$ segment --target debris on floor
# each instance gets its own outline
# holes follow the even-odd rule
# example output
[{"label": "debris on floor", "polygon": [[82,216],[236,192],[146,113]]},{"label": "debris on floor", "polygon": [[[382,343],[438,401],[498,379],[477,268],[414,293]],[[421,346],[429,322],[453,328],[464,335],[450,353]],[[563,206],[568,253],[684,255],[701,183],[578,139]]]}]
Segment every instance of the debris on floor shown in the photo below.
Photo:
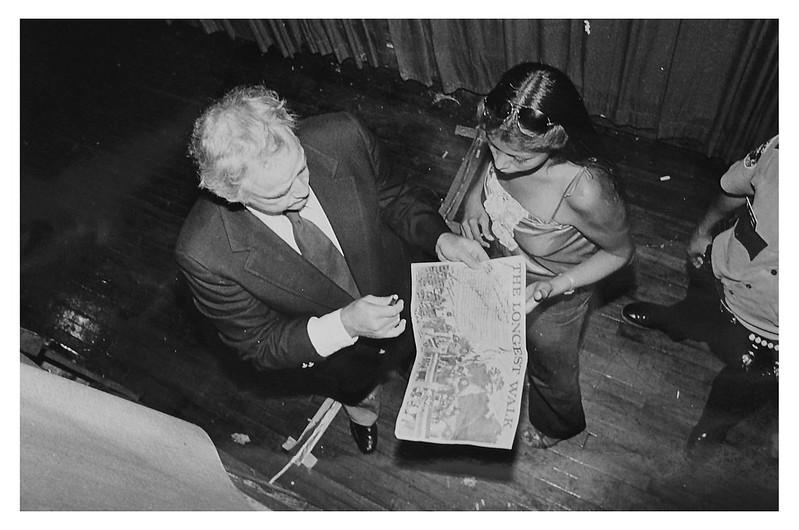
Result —
[{"label": "debris on floor", "polygon": [[441,93],[435,93],[433,97],[433,103],[434,105],[440,103],[440,102],[445,100],[452,101],[459,105],[460,105],[460,102],[454,97]]},{"label": "debris on floor", "polygon": [[250,442],[251,441],[248,435],[239,433],[235,433],[231,434],[231,439],[236,443],[240,445],[244,445]]}]

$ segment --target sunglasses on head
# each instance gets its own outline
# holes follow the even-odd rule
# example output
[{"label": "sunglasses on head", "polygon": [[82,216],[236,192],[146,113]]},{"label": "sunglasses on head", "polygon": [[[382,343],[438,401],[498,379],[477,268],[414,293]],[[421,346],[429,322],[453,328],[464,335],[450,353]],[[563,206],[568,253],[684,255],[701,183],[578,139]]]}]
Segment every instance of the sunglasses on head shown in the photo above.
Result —
[{"label": "sunglasses on head", "polygon": [[549,117],[533,108],[517,104],[510,101],[498,94],[492,93],[483,98],[483,117],[486,123],[492,126],[500,124],[507,120],[512,114],[518,128],[523,135],[530,137],[534,137],[543,134],[554,124]]}]

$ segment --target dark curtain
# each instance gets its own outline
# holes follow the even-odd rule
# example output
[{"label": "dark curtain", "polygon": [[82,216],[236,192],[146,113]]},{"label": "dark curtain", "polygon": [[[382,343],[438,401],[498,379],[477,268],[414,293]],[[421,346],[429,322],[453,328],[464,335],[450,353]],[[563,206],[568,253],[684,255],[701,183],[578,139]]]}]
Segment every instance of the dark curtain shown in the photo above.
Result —
[{"label": "dark curtain", "polygon": [[243,38],[255,41],[264,54],[271,46],[276,46],[280,53],[289,58],[302,51],[326,55],[334,55],[339,63],[351,58],[360,69],[364,63],[374,67],[396,65],[388,43],[384,40],[388,37],[387,22],[378,20],[360,20],[308,19],[296,20],[252,19],[236,19],[234,20],[201,20],[197,22],[209,33],[225,30],[231,38]]},{"label": "dark curtain", "polygon": [[487,92],[506,69],[522,61],[545,62],[566,71],[581,92],[590,113],[649,138],[679,142],[705,154],[728,160],[735,160],[778,131],[778,21],[741,19],[685,20],[493,20],[489,19],[427,20],[390,20],[265,20],[201,21],[207,31],[225,30],[231,35],[255,40],[264,52],[274,44],[287,57],[303,49],[313,53],[334,54],[338,61],[353,59],[357,65],[387,66],[398,70],[402,78],[415,80],[430,86],[439,84],[447,94],[462,89],[482,94]]}]

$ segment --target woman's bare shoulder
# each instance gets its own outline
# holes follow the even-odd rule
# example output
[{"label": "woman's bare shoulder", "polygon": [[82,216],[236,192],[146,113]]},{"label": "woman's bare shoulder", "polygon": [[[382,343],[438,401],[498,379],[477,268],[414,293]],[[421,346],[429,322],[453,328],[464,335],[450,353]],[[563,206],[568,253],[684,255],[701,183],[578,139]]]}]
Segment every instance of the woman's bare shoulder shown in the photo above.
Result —
[{"label": "woman's bare shoulder", "polygon": [[613,176],[605,169],[595,166],[575,166],[580,173],[575,182],[571,191],[566,198],[567,202],[572,209],[579,212],[586,212],[593,211],[599,208],[609,208],[622,207],[622,203],[613,181]]}]

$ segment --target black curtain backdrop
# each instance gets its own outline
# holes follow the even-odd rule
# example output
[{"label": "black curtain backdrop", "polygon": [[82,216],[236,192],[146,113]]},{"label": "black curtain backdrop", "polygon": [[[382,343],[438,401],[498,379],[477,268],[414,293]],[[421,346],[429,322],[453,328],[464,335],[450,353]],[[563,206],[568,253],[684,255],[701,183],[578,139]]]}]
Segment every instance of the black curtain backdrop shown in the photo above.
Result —
[{"label": "black curtain backdrop", "polygon": [[335,57],[339,63],[351,58],[357,65],[385,66],[397,70],[402,78],[418,81],[428,86],[439,85],[447,94],[462,89],[484,95],[504,71],[522,61],[546,62],[566,72],[578,87],[590,113],[647,138],[683,143],[709,156],[733,161],[778,132],[778,23],[777,19],[649,20],[530,20],[526,19],[344,20],[207,20],[197,21],[207,32],[226,31],[231,37],[255,40],[263,52],[275,45],[287,58],[302,50]]}]

